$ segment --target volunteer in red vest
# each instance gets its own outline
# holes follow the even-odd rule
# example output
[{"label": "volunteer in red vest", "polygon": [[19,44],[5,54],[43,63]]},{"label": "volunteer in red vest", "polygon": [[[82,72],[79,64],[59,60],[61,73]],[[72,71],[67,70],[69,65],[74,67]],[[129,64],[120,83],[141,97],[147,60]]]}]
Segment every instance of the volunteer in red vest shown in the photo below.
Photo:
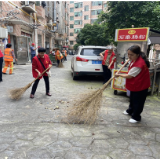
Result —
[{"label": "volunteer in red vest", "polygon": [[125,78],[126,78],[126,88],[131,92],[130,95],[130,103],[129,107],[126,111],[122,112],[127,115],[131,115],[131,119],[128,121],[131,123],[136,123],[140,121],[141,121],[141,114],[143,110],[144,106],[144,105],[148,91],[148,89],[150,86],[150,78],[149,69],[148,69],[150,66],[149,62],[146,57],[145,53],[141,52],[141,50],[139,46],[135,45],[133,46],[131,46],[128,50],[128,57],[131,61],[130,66],[129,64],[128,74],[118,74],[115,76],[119,76]]},{"label": "volunteer in red vest", "polygon": [[112,46],[108,46],[108,50],[104,50],[106,51],[100,53],[99,55],[103,58],[102,64],[103,70],[104,80],[103,84],[107,82],[111,77],[111,69],[115,68],[114,67],[114,62],[116,61],[116,57],[114,51],[113,53],[113,48]]},{"label": "volunteer in red vest", "polygon": [[0,82],[2,82],[2,71],[3,59],[3,54],[1,50],[0,51]]},{"label": "volunteer in red vest", "polygon": [[[13,60],[15,57],[13,49],[11,49],[12,45],[11,44],[7,44],[6,47],[5,51],[4,52],[4,59],[5,65],[2,72],[3,74],[7,74],[6,73],[8,66],[10,66],[9,74],[12,74],[13,72]],[[15,59],[16,61],[18,60],[16,59]]]},{"label": "volunteer in red vest", "polygon": [[[39,48],[38,51],[38,55],[34,57],[33,56],[32,65],[32,73],[34,78],[37,78],[43,71],[49,67],[51,68],[52,66],[52,64],[48,55],[46,54],[45,53],[46,50],[43,48]],[[33,85],[32,88],[30,96],[30,98],[34,98],[34,95],[36,91],[38,84],[41,78],[43,77],[44,81],[45,81],[46,93],[47,96],[51,96],[50,92],[49,79],[48,74],[46,73],[44,73],[43,76],[39,77],[40,78],[36,80]]]}]

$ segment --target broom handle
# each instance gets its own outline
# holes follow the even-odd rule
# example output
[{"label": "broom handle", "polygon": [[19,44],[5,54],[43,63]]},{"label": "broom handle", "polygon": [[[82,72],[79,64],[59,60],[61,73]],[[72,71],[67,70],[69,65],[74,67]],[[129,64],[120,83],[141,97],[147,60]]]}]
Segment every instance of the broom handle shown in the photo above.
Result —
[{"label": "broom handle", "polygon": [[[113,77],[108,80],[104,85],[102,89],[105,89],[108,85],[115,77],[114,75]],[[126,65],[130,60],[129,58],[118,71],[116,74],[118,74]]]},{"label": "broom handle", "polygon": [[43,71],[40,75],[31,82],[31,84],[34,82],[46,72],[50,67],[47,68],[47,69]]}]

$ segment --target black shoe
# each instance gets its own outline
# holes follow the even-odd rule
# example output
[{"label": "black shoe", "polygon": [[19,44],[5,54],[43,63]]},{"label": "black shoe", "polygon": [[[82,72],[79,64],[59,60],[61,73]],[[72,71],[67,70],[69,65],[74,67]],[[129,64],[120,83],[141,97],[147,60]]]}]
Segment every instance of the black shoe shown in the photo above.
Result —
[{"label": "black shoe", "polygon": [[2,74],[6,74],[7,73],[2,72]]},{"label": "black shoe", "polygon": [[0,80],[1,83],[3,80]]}]

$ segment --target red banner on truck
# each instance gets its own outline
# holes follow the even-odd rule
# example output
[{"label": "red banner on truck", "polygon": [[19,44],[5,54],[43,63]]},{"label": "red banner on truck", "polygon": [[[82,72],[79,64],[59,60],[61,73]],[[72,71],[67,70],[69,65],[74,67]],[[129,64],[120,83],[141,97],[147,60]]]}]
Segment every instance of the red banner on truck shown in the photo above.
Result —
[{"label": "red banner on truck", "polygon": [[147,27],[145,28],[136,28],[120,29],[116,29],[115,37],[115,41],[121,42],[126,41],[147,41],[149,32],[149,28]]}]

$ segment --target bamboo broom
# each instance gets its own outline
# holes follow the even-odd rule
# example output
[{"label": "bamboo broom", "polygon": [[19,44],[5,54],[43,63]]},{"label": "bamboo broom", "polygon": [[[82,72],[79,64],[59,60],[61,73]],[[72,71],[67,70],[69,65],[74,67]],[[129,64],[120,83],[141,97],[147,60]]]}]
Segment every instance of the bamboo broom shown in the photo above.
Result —
[{"label": "bamboo broom", "polygon": [[17,100],[21,98],[21,97],[24,93],[32,84],[34,82],[46,72],[50,67],[49,67],[45,70],[36,78],[30,83],[24,87],[22,88],[16,88],[9,91],[9,95],[11,99]]},{"label": "bamboo broom", "polygon": [[[114,76],[108,80],[103,86],[101,89],[91,92],[88,94],[84,94],[80,96],[81,98],[80,100],[75,102],[74,106],[68,109],[67,121],[70,123],[86,123],[93,124],[95,121],[97,117],[101,102],[102,98],[103,91],[107,88],[108,84],[116,77]],[[129,58],[122,67],[118,70],[117,74],[122,70],[129,61]]]}]

